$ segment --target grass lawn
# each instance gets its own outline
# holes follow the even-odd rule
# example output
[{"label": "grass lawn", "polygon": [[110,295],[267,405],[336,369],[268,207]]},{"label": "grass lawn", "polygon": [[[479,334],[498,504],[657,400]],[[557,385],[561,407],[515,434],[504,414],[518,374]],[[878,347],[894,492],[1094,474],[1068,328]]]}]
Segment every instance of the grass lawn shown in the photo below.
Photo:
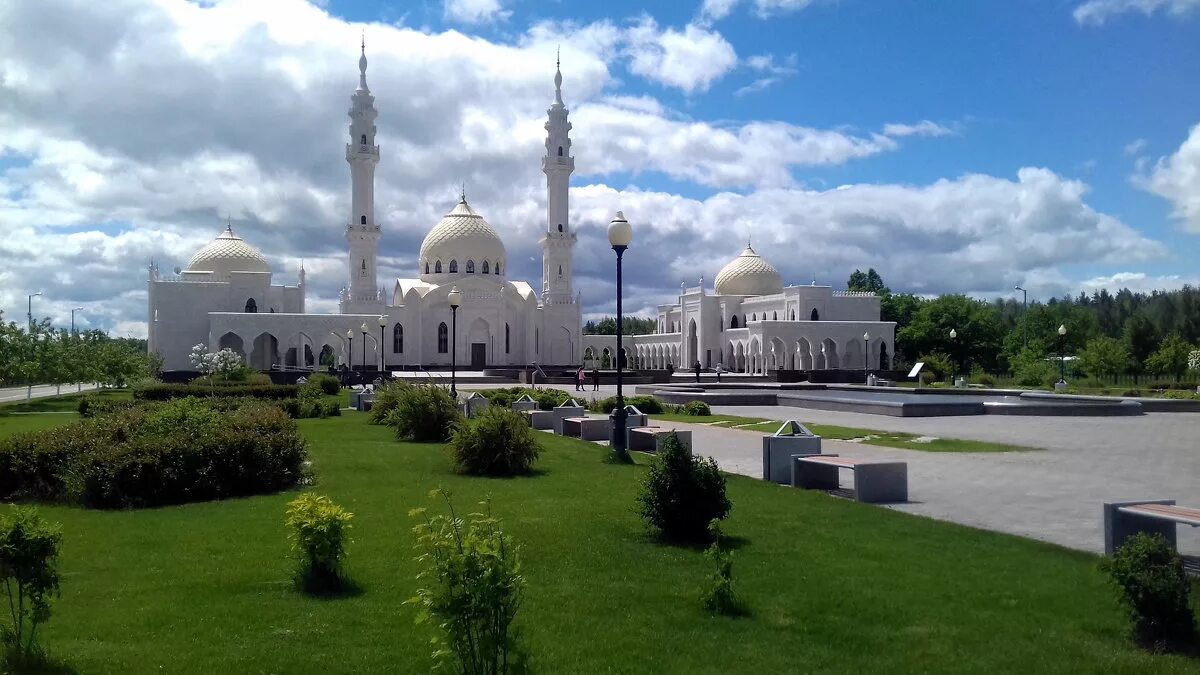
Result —
[{"label": "grass lawn", "polygon": [[[915,434],[881,431],[821,424],[803,423],[809,430],[825,439],[836,440],[865,439],[860,442],[880,446],[934,452],[997,452],[1032,451],[1036,448],[969,440],[939,438],[925,441],[917,440],[922,437]],[[763,433],[774,433],[784,422],[728,415],[692,416],[681,414],[657,414],[650,416],[655,420],[700,424],[711,424],[724,427]]]},{"label": "grass lawn", "polygon": [[[81,672],[427,672],[429,627],[414,625],[412,608],[401,604],[415,589],[410,507],[431,505],[427,491],[444,484],[464,510],[490,494],[494,511],[521,545],[528,590],[518,621],[537,670],[556,673],[749,672],[1122,672],[1167,673],[1200,672],[1200,661],[1142,653],[1125,641],[1123,615],[1093,556],[1006,535],[985,532],[730,475],[733,510],[725,530],[735,542],[735,586],[751,613],[742,619],[709,618],[698,609],[698,586],[710,567],[700,551],[661,545],[649,536],[633,510],[637,479],[645,468],[607,465],[597,445],[545,435],[537,476],[507,480],[458,477],[439,445],[396,443],[387,428],[371,426],[361,414],[301,422],[322,492],[355,512],[348,569],[364,592],[343,599],[312,599],[292,591],[282,510],[295,493],[138,511],[104,512],[46,505],[42,513],[63,524],[62,591],[43,636],[50,653]],[[0,436],[11,432],[16,416],[0,417]],[[44,425],[68,421],[71,415],[41,415]]]}]

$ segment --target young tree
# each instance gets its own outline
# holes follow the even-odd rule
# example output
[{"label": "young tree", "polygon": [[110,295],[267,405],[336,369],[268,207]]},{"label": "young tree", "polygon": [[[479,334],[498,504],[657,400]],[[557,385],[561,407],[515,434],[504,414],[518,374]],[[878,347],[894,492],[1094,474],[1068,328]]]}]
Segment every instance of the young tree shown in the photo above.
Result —
[{"label": "young tree", "polygon": [[1126,372],[1133,362],[1125,343],[1118,339],[1102,336],[1089,341],[1084,349],[1077,353],[1078,362],[1083,371],[1092,377],[1113,376]]},{"label": "young tree", "polygon": [[1187,342],[1177,333],[1170,333],[1162,342],[1157,349],[1146,360],[1146,368],[1155,374],[1170,375],[1178,378],[1183,376],[1188,368],[1188,360],[1194,346]]}]

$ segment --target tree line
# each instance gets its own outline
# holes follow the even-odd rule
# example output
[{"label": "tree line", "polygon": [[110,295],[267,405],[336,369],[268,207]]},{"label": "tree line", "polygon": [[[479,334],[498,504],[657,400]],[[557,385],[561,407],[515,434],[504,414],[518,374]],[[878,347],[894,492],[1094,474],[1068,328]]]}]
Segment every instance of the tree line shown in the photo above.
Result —
[{"label": "tree line", "polygon": [[95,330],[73,332],[52,327],[48,318],[28,325],[4,321],[0,311],[0,386],[44,384],[59,385],[86,382],[97,382],[122,387],[128,382],[155,374],[161,362],[147,352],[146,341],[132,338],[113,338],[103,331]]}]

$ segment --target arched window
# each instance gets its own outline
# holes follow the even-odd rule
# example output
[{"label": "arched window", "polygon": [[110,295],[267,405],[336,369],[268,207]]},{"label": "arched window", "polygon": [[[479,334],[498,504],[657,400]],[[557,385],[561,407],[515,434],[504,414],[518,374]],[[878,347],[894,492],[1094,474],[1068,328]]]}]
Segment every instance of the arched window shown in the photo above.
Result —
[{"label": "arched window", "polygon": [[448,353],[448,330],[445,322],[441,322],[438,328],[437,339],[437,350],[439,354],[443,354]]},{"label": "arched window", "polygon": [[486,275],[490,273],[489,264],[488,260],[483,260],[481,272]]},{"label": "arched window", "polygon": [[778,320],[778,317],[777,312],[772,311],[772,320]]},{"label": "arched window", "polygon": [[498,260],[495,265],[495,269],[494,271],[495,275],[500,275],[501,273],[501,264]]},{"label": "arched window", "polygon": [[471,274],[475,273],[475,268],[473,260],[468,260],[466,264],[466,273]]},{"label": "arched window", "polygon": [[360,224],[365,225],[367,224],[367,218],[365,215],[361,215],[363,216],[360,216]]},{"label": "arched window", "polygon": [[510,353],[510,327],[507,322],[505,325],[505,354]]},{"label": "arched window", "polygon": [[738,318],[736,314],[731,317],[730,327],[734,329],[738,328]]},{"label": "arched window", "polygon": [[435,265],[434,272],[438,274],[442,273],[442,265],[440,260],[439,260],[435,262]]},{"label": "arched window", "polygon": [[560,146],[558,148],[558,156],[561,157],[563,156],[563,148],[564,147]]},{"label": "arched window", "polygon": [[753,321],[757,321],[757,314],[755,313],[751,315],[751,320]]},{"label": "arched window", "polygon": [[558,232],[562,233],[564,231],[563,226],[560,222],[557,227],[558,228]]},{"label": "arched window", "polygon": [[558,267],[558,276],[561,277],[563,273],[561,264]]},{"label": "arched window", "polygon": [[451,260],[449,264],[449,273],[457,273],[458,269],[457,262],[456,260]]},{"label": "arched window", "polygon": [[793,308],[790,312],[790,320],[795,321],[795,311]]},{"label": "arched window", "polygon": [[539,329],[535,328],[535,353],[540,353],[540,333]]},{"label": "arched window", "polygon": [[424,274],[429,274],[430,272],[430,267],[428,262],[426,261],[424,269]]},{"label": "arched window", "polygon": [[393,345],[392,349],[393,353],[403,353],[403,330],[402,325],[396,324],[393,329]]},{"label": "arched window", "polygon": [[814,308],[811,313],[810,318],[811,321],[819,321],[819,314],[818,309]]},{"label": "arched window", "polygon": [[257,313],[257,306],[256,302],[253,298],[249,298],[245,304],[245,313]]},{"label": "arched window", "polygon": [[360,138],[360,142],[363,146],[367,144],[367,136],[363,133]]},{"label": "arched window", "polygon": [[367,269],[366,263],[365,259],[362,259],[361,262],[360,267],[361,271],[365,273]]}]

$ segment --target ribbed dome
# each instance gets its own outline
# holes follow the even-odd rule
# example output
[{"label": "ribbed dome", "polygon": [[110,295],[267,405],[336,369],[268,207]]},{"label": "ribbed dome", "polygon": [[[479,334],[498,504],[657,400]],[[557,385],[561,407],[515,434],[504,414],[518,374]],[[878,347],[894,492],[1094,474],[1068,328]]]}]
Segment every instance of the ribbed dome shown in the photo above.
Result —
[{"label": "ribbed dome", "polygon": [[454,261],[457,274],[468,274],[468,262],[472,263],[474,274],[483,274],[483,262],[489,263],[487,273],[494,275],[497,263],[501,265],[502,270],[506,270],[504,245],[495,231],[482,217],[475,213],[463,198],[426,236],[421,246],[419,259],[420,273],[423,279],[437,277],[437,264],[441,262],[441,273],[451,274],[450,264]]},{"label": "ribbed dome", "polygon": [[716,294],[747,296],[779,294],[783,288],[782,278],[778,270],[760,256],[748,245],[744,252],[725,266],[718,274],[715,281]]},{"label": "ribbed dome", "polygon": [[199,250],[190,260],[187,271],[194,272],[212,272],[218,280],[227,280],[231,272],[251,272],[270,273],[270,267],[261,253],[232,232],[232,228],[228,227],[211,242]]}]

